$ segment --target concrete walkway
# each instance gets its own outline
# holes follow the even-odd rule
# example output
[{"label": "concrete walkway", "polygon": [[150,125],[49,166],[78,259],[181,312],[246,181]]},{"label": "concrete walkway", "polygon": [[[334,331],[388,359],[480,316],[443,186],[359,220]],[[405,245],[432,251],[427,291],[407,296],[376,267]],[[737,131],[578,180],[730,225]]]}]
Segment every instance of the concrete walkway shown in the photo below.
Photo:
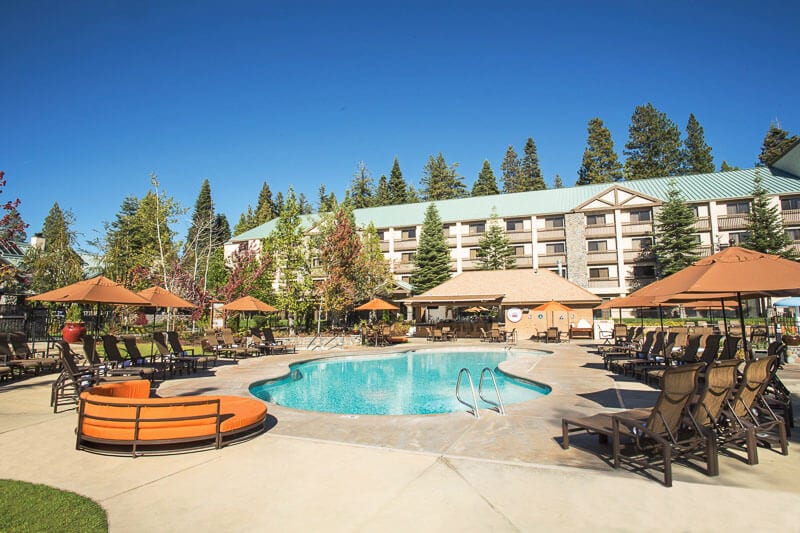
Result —
[{"label": "concrete walkway", "polygon": [[[465,413],[422,416],[350,416],[305,412],[270,405],[270,431],[248,442],[217,450],[170,456],[131,458],[107,457],[74,450],[75,411],[53,414],[48,406],[51,375],[0,385],[0,477],[43,483],[81,493],[99,502],[108,511],[111,531],[250,531],[270,528],[285,531],[515,531],[607,529],[619,531],[649,530],[662,531],[799,531],[796,510],[800,504],[800,456],[795,433],[788,458],[767,449],[759,449],[760,464],[752,468],[736,457],[721,456],[719,478],[710,478],[685,465],[675,465],[672,489],[631,470],[614,470],[592,451],[599,446],[595,438],[575,437],[569,450],[560,449],[560,417],[650,405],[657,393],[640,383],[602,370],[601,359],[579,342],[552,347],[521,342],[519,348],[553,348],[552,356],[513,359],[504,369],[551,385],[554,391],[546,397],[508,407],[508,417],[483,410],[479,420]],[[246,387],[254,381],[282,375],[291,361],[320,357],[314,353],[243,360],[195,377],[165,381],[157,391],[162,396],[199,393],[249,394]],[[800,391],[800,368],[795,364],[784,371],[783,379],[795,394]]]}]

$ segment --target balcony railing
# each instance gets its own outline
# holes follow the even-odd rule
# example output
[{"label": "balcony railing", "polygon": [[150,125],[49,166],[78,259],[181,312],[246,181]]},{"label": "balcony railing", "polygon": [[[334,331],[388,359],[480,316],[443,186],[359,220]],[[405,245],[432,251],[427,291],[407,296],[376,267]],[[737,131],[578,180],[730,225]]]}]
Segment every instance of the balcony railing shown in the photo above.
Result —
[{"label": "balcony railing", "polygon": [[547,229],[537,229],[537,239],[539,242],[552,241],[562,241],[566,239],[566,234],[564,228],[551,228]]},{"label": "balcony railing", "polygon": [[647,235],[652,234],[653,230],[653,226],[652,222],[646,222],[642,223],[622,223],[622,234],[626,236],[635,235]]},{"label": "balcony railing", "polygon": [[696,246],[694,249],[695,253],[696,253],[701,257],[707,257],[711,255],[712,255],[712,247],[709,245],[703,245],[701,246]]},{"label": "balcony railing", "polygon": [[462,236],[462,246],[466,247],[469,246],[474,246],[478,245],[480,241],[484,234],[471,234]]},{"label": "balcony railing", "polygon": [[655,259],[654,253],[648,249],[641,249],[637,250],[623,250],[623,258],[626,263],[642,261],[651,261]]},{"label": "balcony railing", "polygon": [[710,231],[710,217],[697,217],[694,226],[695,231]]},{"label": "balcony railing", "polygon": [[406,240],[398,240],[394,242],[394,251],[401,251],[416,250],[418,243],[416,239],[408,239]]},{"label": "balcony railing", "polygon": [[718,218],[718,222],[719,230],[723,231],[745,229],[748,223],[749,215],[747,214],[738,214],[734,215],[720,215]]},{"label": "balcony railing", "polygon": [[800,224],[800,210],[783,210],[781,213],[784,225],[793,225]]},{"label": "balcony railing", "polygon": [[616,264],[617,260],[617,252],[614,250],[608,250],[606,251],[589,251],[587,254],[587,263],[592,264]]},{"label": "balcony railing", "polygon": [[593,278],[589,279],[588,284],[589,288],[611,288],[619,286],[619,278],[612,278]]},{"label": "balcony railing", "polygon": [[626,277],[626,283],[627,287],[630,291],[637,290],[655,281],[656,278],[651,276],[646,277],[642,276],[638,277]]},{"label": "balcony railing", "polygon": [[553,267],[557,266],[559,259],[562,265],[566,265],[566,254],[545,254],[538,257],[538,263],[540,267]]},{"label": "balcony railing", "polygon": [[606,224],[604,225],[598,225],[586,226],[584,234],[586,238],[595,237],[613,237],[615,234],[615,224]]},{"label": "balcony railing", "polygon": [[507,233],[507,237],[510,243],[527,243],[531,242],[531,236],[530,232],[526,232],[511,232]]}]

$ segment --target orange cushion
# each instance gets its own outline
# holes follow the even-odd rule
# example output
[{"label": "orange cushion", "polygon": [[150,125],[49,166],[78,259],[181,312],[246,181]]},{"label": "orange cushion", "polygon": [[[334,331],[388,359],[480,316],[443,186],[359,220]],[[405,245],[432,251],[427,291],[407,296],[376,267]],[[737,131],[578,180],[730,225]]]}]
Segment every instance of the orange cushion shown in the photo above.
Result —
[{"label": "orange cushion", "polygon": [[118,382],[108,383],[97,385],[88,389],[81,394],[82,399],[86,395],[94,394],[99,396],[121,398],[148,398],[150,394],[151,381],[145,380],[130,380]]}]

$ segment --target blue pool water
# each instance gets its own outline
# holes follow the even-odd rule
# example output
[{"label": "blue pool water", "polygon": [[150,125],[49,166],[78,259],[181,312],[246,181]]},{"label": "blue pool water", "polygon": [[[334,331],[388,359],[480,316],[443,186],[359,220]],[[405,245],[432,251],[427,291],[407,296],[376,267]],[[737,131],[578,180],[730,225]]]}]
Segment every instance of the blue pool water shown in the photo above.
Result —
[{"label": "blue pool water", "polygon": [[[525,354],[541,354],[546,352],[523,351],[481,350],[437,351],[431,350],[411,351],[381,356],[374,355],[331,358],[292,365],[290,375],[278,381],[260,382],[250,386],[251,393],[260,398],[280,405],[298,409],[349,414],[430,414],[467,410],[466,406],[456,401],[455,390],[459,370],[465,367],[471,370],[477,395],[479,377],[482,369],[488,367],[494,370],[503,401],[506,405],[530,400],[550,393],[550,388],[544,385],[511,378],[497,369],[499,362]],[[465,377],[462,381],[462,398],[472,402],[468,384]],[[484,382],[485,397],[494,399],[495,395],[490,382]],[[491,407],[479,398],[479,408]]]}]

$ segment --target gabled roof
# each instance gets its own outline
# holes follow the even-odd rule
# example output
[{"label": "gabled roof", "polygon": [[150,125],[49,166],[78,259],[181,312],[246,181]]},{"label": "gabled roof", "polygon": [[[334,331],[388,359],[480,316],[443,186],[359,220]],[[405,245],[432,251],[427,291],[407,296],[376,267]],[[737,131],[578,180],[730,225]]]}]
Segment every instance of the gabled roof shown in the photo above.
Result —
[{"label": "gabled roof", "polygon": [[602,302],[601,298],[572,282],[546,269],[533,270],[529,269],[513,269],[509,270],[479,271],[469,271],[459,274],[424,293],[404,300],[404,302],[418,304],[456,302],[460,305],[467,305],[486,302],[501,302],[504,306],[513,305],[536,305],[554,300],[568,305],[588,305],[595,306]]},{"label": "gabled roof", "polygon": [[[770,194],[800,194],[800,177],[776,167],[760,167],[734,171],[626,181],[614,184],[596,184],[538,191],[464,198],[434,202],[444,223],[474,220],[486,220],[494,207],[501,218],[509,218],[535,215],[539,216],[567,213],[577,210],[594,198],[601,198],[609,191],[624,191],[638,198],[662,202],[666,200],[670,182],[674,179],[687,203],[752,197],[753,179],[757,171],[763,179],[763,185]],[[371,222],[378,228],[400,228],[421,225],[430,202],[356,209],[354,214],[357,225],[364,228]],[[273,230],[278,220],[275,219],[232,238],[229,243],[266,238]],[[313,226],[318,219],[318,215],[306,215],[301,218],[301,224],[307,229]],[[795,148],[778,161],[781,162],[795,152],[800,153],[800,148]]]}]

